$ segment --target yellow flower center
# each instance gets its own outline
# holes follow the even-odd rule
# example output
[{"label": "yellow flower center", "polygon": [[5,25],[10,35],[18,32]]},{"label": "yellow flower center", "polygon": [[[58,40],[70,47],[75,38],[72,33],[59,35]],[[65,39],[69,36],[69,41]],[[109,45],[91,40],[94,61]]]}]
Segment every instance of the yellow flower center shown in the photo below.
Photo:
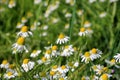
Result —
[{"label": "yellow flower center", "polygon": [[24,59],[23,62],[23,64],[27,64],[29,61],[29,59]]},{"label": "yellow flower center", "polygon": [[50,75],[53,75],[51,76],[55,75],[55,72],[54,71],[50,71]]},{"label": "yellow flower center", "polygon": [[28,31],[28,27],[27,26],[23,26],[21,29],[22,32],[27,32]]},{"label": "yellow flower center", "polygon": [[65,46],[65,49],[68,49],[69,47],[70,46]]},{"label": "yellow flower center", "polygon": [[7,72],[8,77],[9,76],[13,75],[13,73],[11,72]]},{"label": "yellow flower center", "polygon": [[14,4],[14,0],[10,0],[9,4],[12,4],[10,5]]},{"label": "yellow flower center", "polygon": [[56,65],[52,67],[53,69],[57,69],[58,66]]},{"label": "yellow flower center", "polygon": [[59,80],[64,80],[64,78],[59,78]]},{"label": "yellow flower center", "polygon": [[82,80],[86,80],[84,76],[80,79]]},{"label": "yellow flower center", "polygon": [[85,24],[90,24],[90,22],[89,21],[85,21],[84,25]]},{"label": "yellow flower center", "polygon": [[9,67],[11,69],[13,69],[15,66],[15,64],[10,64]]},{"label": "yellow flower center", "polygon": [[65,35],[61,33],[59,36],[59,39],[61,39],[65,38]]},{"label": "yellow flower center", "polygon": [[8,63],[8,61],[7,60],[3,60],[2,63],[4,65]]},{"label": "yellow flower center", "polygon": [[101,77],[102,80],[108,80],[108,75],[107,74],[103,74]]},{"label": "yellow flower center", "polygon": [[97,68],[97,66],[95,64],[92,68],[94,69],[92,70],[96,70]]},{"label": "yellow flower center", "polygon": [[45,62],[47,59],[44,57],[42,57],[42,61]]},{"label": "yellow flower center", "polygon": [[26,18],[24,17],[22,17],[22,21],[26,20]]},{"label": "yellow flower center", "polygon": [[55,44],[53,47],[52,45],[52,50],[57,50],[57,46]]},{"label": "yellow flower center", "polygon": [[87,57],[91,56],[90,55],[90,53],[89,52],[85,52],[84,56]]},{"label": "yellow flower center", "polygon": [[25,39],[23,37],[19,37],[17,41],[17,44],[22,45],[24,44]]},{"label": "yellow flower center", "polygon": [[33,50],[33,52],[31,53],[36,54],[37,50]]},{"label": "yellow flower center", "polygon": [[47,50],[46,53],[49,54],[51,53],[51,50]]},{"label": "yellow flower center", "polygon": [[80,32],[84,32],[85,30],[85,28],[80,28]]},{"label": "yellow flower center", "polygon": [[96,54],[97,53],[97,49],[93,48],[92,51],[93,54]]},{"label": "yellow flower center", "polygon": [[61,67],[63,70],[67,68],[65,67],[67,66],[63,65]]},{"label": "yellow flower center", "polygon": [[110,62],[114,64],[115,64],[115,59],[112,59]]}]

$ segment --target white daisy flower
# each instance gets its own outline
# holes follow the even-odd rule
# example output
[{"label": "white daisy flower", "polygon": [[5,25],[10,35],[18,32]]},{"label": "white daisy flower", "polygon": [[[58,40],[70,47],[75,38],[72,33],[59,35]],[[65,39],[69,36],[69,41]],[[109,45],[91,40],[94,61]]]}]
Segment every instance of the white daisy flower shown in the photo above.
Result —
[{"label": "white daisy flower", "polygon": [[52,66],[51,72],[52,71],[58,72],[56,71],[58,71],[58,67],[59,66],[56,65]]},{"label": "white daisy flower", "polygon": [[102,70],[106,67],[99,65],[93,65],[92,68],[94,71],[94,73],[95,71],[97,75],[101,75],[104,70]]},{"label": "white daisy flower", "polygon": [[82,58],[81,62],[89,63],[90,60],[91,62],[91,57],[90,59],[91,54],[89,52],[85,52],[85,54],[80,57]]},{"label": "white daisy flower", "polygon": [[33,68],[35,64],[33,61],[29,61],[29,59],[24,59],[23,62],[22,66],[25,71],[26,72],[27,72],[32,69],[33,69]]},{"label": "white daisy flower", "polygon": [[28,31],[28,27],[27,26],[23,26],[21,29],[21,31],[17,33],[17,36],[28,37],[33,34],[31,33],[33,32]]},{"label": "white daisy flower", "polygon": [[38,4],[41,3],[41,0],[34,0],[34,4]]},{"label": "white daisy flower", "polygon": [[48,49],[48,51],[47,49],[44,56],[48,59],[52,58],[51,57],[51,50]]},{"label": "white daisy flower", "polygon": [[12,47],[13,51],[16,51],[14,52],[13,53],[13,54],[17,52],[20,52],[25,51],[27,54],[28,51],[24,44],[25,40],[25,38],[21,37],[19,37],[17,41],[17,42],[12,45],[13,49]]},{"label": "white daisy flower", "polygon": [[16,2],[14,0],[10,0],[8,6],[10,8],[12,8],[16,6]]},{"label": "white daisy flower", "polygon": [[90,3],[96,2],[96,0],[89,0],[89,4]]},{"label": "white daisy flower", "polygon": [[84,23],[84,27],[88,28],[89,27],[92,25],[89,21],[85,21]]},{"label": "white daisy flower", "polygon": [[80,36],[85,36],[89,34],[88,30],[87,30],[84,28],[80,28],[80,32],[77,34]]},{"label": "white daisy flower", "polygon": [[104,18],[105,17],[107,13],[105,12],[101,12],[103,13],[100,13],[99,17],[102,18]]},{"label": "white daisy flower", "polygon": [[9,64],[7,60],[3,60],[1,65],[0,66],[2,68],[8,69],[9,68]]},{"label": "white daisy flower", "polygon": [[22,17],[21,21],[23,24],[27,22],[28,20],[24,17]]},{"label": "white daisy flower", "polygon": [[61,33],[58,38],[56,42],[58,44],[63,44],[68,42],[69,41],[69,37],[64,35],[64,34]]},{"label": "white daisy flower", "polygon": [[48,25],[44,25],[43,28],[43,30],[47,30],[48,29]]},{"label": "white daisy flower", "polygon": [[103,52],[95,48],[94,48],[91,50],[90,51],[91,56],[90,56],[92,61],[95,59],[100,58],[102,53]]},{"label": "white daisy flower", "polygon": [[65,65],[62,65],[62,66],[58,68],[58,70],[61,74],[66,73],[69,71],[69,67]]},{"label": "white daisy flower", "polygon": [[79,61],[75,62],[73,66],[76,67],[80,66],[79,65],[79,62],[77,62]]},{"label": "white daisy flower", "polygon": [[45,58],[47,57],[42,57],[41,59],[36,62],[41,65],[42,64],[44,63],[45,65],[50,64],[50,59]]},{"label": "white daisy flower", "polygon": [[23,24],[19,22],[18,22],[16,26],[16,28],[20,28],[25,25]]},{"label": "white daisy flower", "polygon": [[10,72],[8,72],[4,74],[4,78],[7,79],[15,78],[15,77],[14,73],[9,71]]},{"label": "white daisy flower", "polygon": [[65,29],[68,29],[70,25],[69,24],[68,22],[66,25],[65,23]]},{"label": "white daisy flower", "polygon": [[116,53],[118,54],[114,56],[114,57],[117,63],[118,61],[120,64],[120,53]]},{"label": "white daisy flower", "polygon": [[75,2],[73,1],[75,0],[66,0],[66,3],[71,5],[72,6],[73,6]]},{"label": "white daisy flower", "polygon": [[56,50],[58,49],[56,45],[52,46],[51,50],[52,48],[51,56],[55,56],[56,58],[60,53]]},{"label": "white daisy flower", "polygon": [[66,18],[70,18],[72,15],[72,14],[67,12],[65,15]]},{"label": "white daisy flower", "polygon": [[75,49],[71,46],[73,45],[67,45],[69,46],[65,46],[63,52],[62,51],[61,56],[69,56],[73,54],[74,50]]},{"label": "white daisy flower", "polygon": [[33,51],[30,56],[31,57],[35,58],[36,57],[41,53],[41,50],[33,50]]},{"label": "white daisy flower", "polygon": [[116,64],[116,60],[115,59],[111,59],[109,62],[109,60],[105,60],[105,62],[111,66],[113,66],[113,64],[116,68],[120,68],[120,66]]},{"label": "white daisy flower", "polygon": [[78,16],[84,15],[83,14],[84,11],[82,10],[78,10],[77,13]]},{"label": "white daisy flower", "polygon": [[112,75],[105,73],[100,76],[100,80],[109,80],[109,79]]}]

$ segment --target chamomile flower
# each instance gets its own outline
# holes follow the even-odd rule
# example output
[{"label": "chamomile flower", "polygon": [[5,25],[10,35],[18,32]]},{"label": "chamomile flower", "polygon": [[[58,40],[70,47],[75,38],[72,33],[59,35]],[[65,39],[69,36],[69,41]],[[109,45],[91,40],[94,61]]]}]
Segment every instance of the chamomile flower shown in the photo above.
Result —
[{"label": "chamomile flower", "polygon": [[38,56],[41,52],[41,50],[33,50],[33,51],[30,56],[30,57],[34,57],[33,58]]},{"label": "chamomile flower", "polygon": [[88,28],[89,27],[92,25],[89,21],[85,21],[84,23],[84,27]]},{"label": "chamomile flower", "polygon": [[120,66],[116,64],[116,60],[114,58],[112,59],[109,61],[110,60],[105,60],[105,62],[111,66],[115,66],[116,68],[120,68]]},{"label": "chamomile flower", "polygon": [[101,12],[103,13],[100,13],[99,17],[102,18],[104,18],[105,17],[107,13],[105,12]]},{"label": "chamomile flower", "polygon": [[89,0],[89,3],[92,3],[96,1],[97,0]]},{"label": "chamomile flower", "polygon": [[101,57],[102,51],[99,50],[95,48],[94,48],[91,50],[90,51],[91,57],[90,55],[91,59],[92,60],[93,60]]},{"label": "chamomile flower", "polygon": [[72,6],[73,6],[75,2],[73,1],[75,0],[66,0],[66,3],[71,5]]},{"label": "chamomile flower", "polygon": [[42,0],[34,0],[34,4],[39,4],[41,1]]},{"label": "chamomile flower", "polygon": [[61,33],[58,38],[56,42],[58,44],[63,44],[68,42],[69,41],[69,37],[64,35],[64,34]]},{"label": "chamomile flower", "polygon": [[62,65],[62,66],[58,68],[58,71],[63,74],[63,73],[67,73],[69,71],[69,67],[66,65]]},{"label": "chamomile flower", "polygon": [[33,69],[33,68],[35,64],[34,62],[29,60],[30,59],[24,59],[22,65],[23,68],[25,72],[27,72],[32,69]]},{"label": "chamomile flower", "polygon": [[2,68],[8,69],[9,67],[9,62],[7,60],[3,60],[1,65],[0,66]]},{"label": "chamomile flower", "polygon": [[112,75],[105,73],[100,76],[100,80],[109,80],[109,79]]},{"label": "chamomile flower", "polygon": [[114,57],[117,63],[118,61],[120,64],[120,53],[116,53],[118,54],[114,56]]},{"label": "chamomile flower", "polygon": [[52,50],[51,55],[52,56],[53,56],[57,57],[59,54],[58,50],[57,52],[58,47],[55,45],[53,45],[51,49]]},{"label": "chamomile flower", "polygon": [[4,74],[4,78],[7,79],[15,78],[15,77],[14,73],[9,71],[10,72],[8,72]]},{"label": "chamomile flower", "polygon": [[33,34],[31,33],[33,32],[28,31],[28,27],[26,26],[24,26],[22,27],[20,32],[18,32],[17,36],[28,37]]},{"label": "chamomile flower", "polygon": [[73,49],[72,45],[67,45],[69,46],[65,46],[62,53],[61,52],[61,56],[69,56],[73,54],[74,52],[74,47]]},{"label": "chamomile flower", "polygon": [[48,51],[47,49],[44,56],[48,59],[52,58],[51,57],[51,50],[48,49]]},{"label": "chamomile flower", "polygon": [[23,24],[19,22],[18,22],[16,26],[16,28],[23,28],[21,27],[25,25]]},{"label": "chamomile flower", "polygon": [[84,15],[83,14],[84,11],[82,10],[78,10],[77,13],[78,16]]},{"label": "chamomile flower", "polygon": [[25,45],[24,46],[25,38],[23,37],[19,37],[17,41],[17,42],[12,45],[13,48],[11,49],[15,50],[15,54],[17,52],[24,52],[22,51],[28,52],[28,51]]},{"label": "chamomile flower", "polygon": [[52,66],[51,72],[52,71],[58,72],[56,71],[58,71],[58,67],[59,66],[56,65]]},{"label": "chamomile flower", "polygon": [[93,65],[92,68],[94,72],[98,75],[101,75],[103,73],[108,73],[110,70],[109,71],[108,67],[105,67],[101,65]]},{"label": "chamomile flower", "polygon": [[23,24],[27,22],[28,21],[27,18],[23,17],[22,17],[21,21]]},{"label": "chamomile flower", "polygon": [[83,27],[81,28],[80,29],[80,30],[78,34],[80,36],[84,36],[88,35],[88,30],[85,30],[87,29]]},{"label": "chamomile flower", "polygon": [[65,23],[65,29],[68,29],[70,25],[69,24],[68,22],[66,25]]},{"label": "chamomile flower", "polygon": [[10,0],[8,6],[10,8],[12,8],[16,6],[16,2],[14,0]]},{"label": "chamomile flower", "polygon": [[73,15],[71,13],[67,12],[65,15],[66,18],[69,18]]},{"label": "chamomile flower", "polygon": [[91,62],[91,57],[90,59],[91,54],[89,52],[85,52],[85,54],[80,57],[82,58],[81,62],[89,63],[90,60]]},{"label": "chamomile flower", "polygon": [[36,62],[41,65],[42,64],[44,63],[46,65],[50,63],[50,59],[45,58],[47,57],[42,57],[41,59]]}]

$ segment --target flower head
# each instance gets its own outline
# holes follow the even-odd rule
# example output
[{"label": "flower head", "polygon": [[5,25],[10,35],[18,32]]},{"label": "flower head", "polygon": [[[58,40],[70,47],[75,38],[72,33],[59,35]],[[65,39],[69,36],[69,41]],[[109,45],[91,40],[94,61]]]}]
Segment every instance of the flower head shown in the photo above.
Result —
[{"label": "flower head", "polygon": [[69,41],[69,37],[64,35],[64,34],[61,33],[58,38],[56,42],[58,44],[63,44]]}]

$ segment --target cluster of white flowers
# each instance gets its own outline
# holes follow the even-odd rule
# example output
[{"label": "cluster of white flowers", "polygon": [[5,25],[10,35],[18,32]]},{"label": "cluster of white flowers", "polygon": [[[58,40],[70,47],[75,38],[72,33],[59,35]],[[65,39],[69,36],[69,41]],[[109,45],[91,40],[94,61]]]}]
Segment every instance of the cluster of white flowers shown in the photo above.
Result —
[{"label": "cluster of white flowers", "polygon": [[95,48],[94,48],[88,52],[84,52],[86,53],[83,55],[81,55],[82,60],[80,61],[82,62],[89,63],[89,61],[92,61],[96,59],[101,57],[102,51],[99,50]]}]

